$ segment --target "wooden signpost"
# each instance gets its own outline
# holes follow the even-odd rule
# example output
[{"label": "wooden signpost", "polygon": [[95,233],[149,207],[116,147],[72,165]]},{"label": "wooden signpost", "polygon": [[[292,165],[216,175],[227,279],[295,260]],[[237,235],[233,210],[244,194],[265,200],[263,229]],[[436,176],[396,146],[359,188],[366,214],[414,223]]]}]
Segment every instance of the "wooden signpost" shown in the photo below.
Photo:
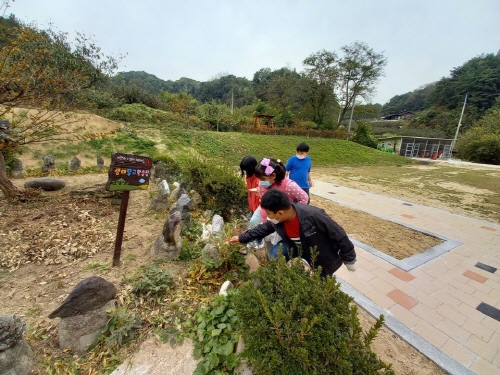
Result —
[{"label": "wooden signpost", "polygon": [[106,190],[111,191],[123,191],[122,197],[113,258],[113,266],[118,266],[120,263],[121,249],[129,196],[130,190],[147,189],[149,185],[149,181],[152,164],[152,158],[148,157],[129,154],[117,153],[113,153],[111,159],[111,164],[108,173],[109,178],[106,186]]}]

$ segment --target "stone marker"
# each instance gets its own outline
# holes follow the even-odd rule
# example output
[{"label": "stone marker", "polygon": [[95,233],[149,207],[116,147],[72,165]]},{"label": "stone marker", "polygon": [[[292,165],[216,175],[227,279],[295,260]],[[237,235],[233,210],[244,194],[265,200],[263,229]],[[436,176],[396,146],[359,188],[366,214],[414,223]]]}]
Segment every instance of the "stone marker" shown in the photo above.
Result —
[{"label": "stone marker", "polygon": [[54,156],[50,155],[48,155],[44,157],[44,166],[42,167],[42,171],[43,173],[47,173],[51,171],[56,169]]},{"label": "stone marker", "polygon": [[98,276],[93,276],[83,280],[74,288],[63,302],[61,306],[52,312],[49,316],[50,320],[56,317],[62,317],[61,321],[59,325],[59,346],[63,349],[71,349],[78,353],[83,353],[88,345],[92,343],[99,335],[109,318],[106,313],[106,309],[115,307],[114,297],[116,296],[117,289],[113,284]]},{"label": "stone marker", "polygon": [[170,193],[170,189],[168,184],[166,180],[162,180],[158,185],[158,189],[160,194],[163,195],[169,195]]},{"label": "stone marker", "polygon": [[167,220],[164,225],[162,234],[158,237],[153,245],[152,252],[154,256],[168,259],[172,259],[178,256],[182,248],[182,237],[181,239],[182,222],[181,213],[178,211],[173,211]]},{"label": "stone marker", "polygon": [[66,317],[78,315],[97,309],[116,297],[117,288],[113,284],[98,276],[91,276],[78,283],[61,305],[48,316],[51,319],[58,317]]},{"label": "stone marker", "polygon": [[75,171],[81,169],[81,163],[80,159],[78,159],[75,155],[69,162],[68,167],[69,171]]},{"label": "stone marker", "polygon": [[224,226],[224,222],[223,218],[219,215],[215,214],[212,219],[212,232],[215,233],[219,233],[223,231]]},{"label": "stone marker", "polygon": [[104,160],[101,156],[97,156],[97,169],[103,169],[105,168],[104,164]]},{"label": "stone marker", "polygon": [[21,160],[16,158],[14,160],[10,170],[10,176],[13,178],[22,178],[25,171],[23,167],[22,162]]}]

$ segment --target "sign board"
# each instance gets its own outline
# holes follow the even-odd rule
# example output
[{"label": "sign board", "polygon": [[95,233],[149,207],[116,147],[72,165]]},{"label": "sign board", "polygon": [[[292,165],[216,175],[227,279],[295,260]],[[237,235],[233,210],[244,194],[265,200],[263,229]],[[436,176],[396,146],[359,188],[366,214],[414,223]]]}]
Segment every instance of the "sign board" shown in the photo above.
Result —
[{"label": "sign board", "polygon": [[106,186],[106,190],[111,191],[126,191],[142,189],[147,189],[149,185],[149,181],[152,164],[152,158],[148,157],[129,154],[117,153],[113,153],[111,159],[111,164],[108,173],[109,178]]}]

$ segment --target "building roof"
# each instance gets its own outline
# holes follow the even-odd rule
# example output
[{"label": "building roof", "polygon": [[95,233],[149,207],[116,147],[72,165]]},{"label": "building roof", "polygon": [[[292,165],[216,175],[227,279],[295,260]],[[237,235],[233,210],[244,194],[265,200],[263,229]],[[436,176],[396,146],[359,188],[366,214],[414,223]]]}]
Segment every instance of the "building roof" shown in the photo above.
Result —
[{"label": "building roof", "polygon": [[392,136],[388,137],[377,137],[378,140],[384,140],[402,138],[418,139],[437,140],[444,140],[451,141],[454,139],[444,138],[437,138],[427,137],[409,136]]}]

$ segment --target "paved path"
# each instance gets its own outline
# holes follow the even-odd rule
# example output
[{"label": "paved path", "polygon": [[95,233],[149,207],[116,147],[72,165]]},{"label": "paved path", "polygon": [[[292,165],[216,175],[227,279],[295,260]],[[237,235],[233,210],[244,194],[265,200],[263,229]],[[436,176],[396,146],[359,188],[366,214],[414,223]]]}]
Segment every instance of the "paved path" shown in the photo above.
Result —
[{"label": "paved path", "polygon": [[419,263],[409,262],[410,266],[402,269],[395,263],[379,257],[373,249],[356,246],[358,257],[358,270],[353,273],[342,267],[336,274],[343,284],[344,290],[356,297],[356,302],[361,301],[361,306],[384,313],[396,328],[408,336],[407,340],[452,374],[500,375],[500,269],[500,225],[470,218],[441,210],[316,180],[311,193],[371,214],[437,235],[449,240],[446,250],[433,251]]}]

